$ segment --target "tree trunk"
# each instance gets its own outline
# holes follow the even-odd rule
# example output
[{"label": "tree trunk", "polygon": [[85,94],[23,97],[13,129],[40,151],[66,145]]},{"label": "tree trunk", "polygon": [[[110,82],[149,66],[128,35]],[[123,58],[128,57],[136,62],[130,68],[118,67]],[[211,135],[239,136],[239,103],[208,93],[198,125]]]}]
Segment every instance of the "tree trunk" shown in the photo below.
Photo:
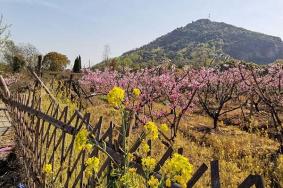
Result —
[{"label": "tree trunk", "polygon": [[218,121],[218,117],[214,117],[213,120],[213,129],[217,129],[218,127],[218,123],[217,125]]},{"label": "tree trunk", "polygon": [[258,113],[260,111],[258,105],[260,104],[258,103],[254,103],[255,108]]}]

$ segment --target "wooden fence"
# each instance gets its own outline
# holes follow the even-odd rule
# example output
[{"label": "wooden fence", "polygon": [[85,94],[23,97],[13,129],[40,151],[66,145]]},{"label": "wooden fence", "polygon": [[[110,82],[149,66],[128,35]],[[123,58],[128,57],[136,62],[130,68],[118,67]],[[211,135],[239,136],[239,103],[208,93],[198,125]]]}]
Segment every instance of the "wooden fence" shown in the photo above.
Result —
[{"label": "wooden fence", "polygon": [[[83,115],[79,111],[75,111],[71,117],[68,117],[68,107],[65,107],[60,113],[59,106],[52,102],[49,104],[47,112],[42,112],[41,98],[36,99],[31,91],[28,95],[23,95],[17,94],[8,99],[2,96],[3,100],[10,108],[11,116],[16,122],[15,127],[20,146],[22,149],[25,167],[27,174],[27,183],[29,187],[43,187],[51,183],[46,181],[42,171],[44,164],[52,164],[54,176],[52,182],[59,180],[61,186],[68,187],[94,187],[98,182],[94,177],[86,179],[84,175],[85,167],[85,160],[89,157],[98,156],[100,152],[98,148],[104,148],[108,155],[98,172],[96,179],[99,179],[111,166],[110,159],[114,160],[118,164],[122,163],[123,154],[119,150],[120,138],[114,139],[114,135],[113,131],[115,125],[111,123],[104,133],[102,131],[102,117],[95,126],[89,125],[90,116],[89,112]],[[86,156],[86,150],[75,151],[75,136],[84,127],[96,137],[90,139],[97,146]],[[161,158],[156,167],[157,172],[174,150],[169,146],[167,150]],[[141,138],[138,138],[131,148],[130,152],[136,151],[141,143]],[[134,162],[133,166],[137,168],[139,173],[144,174],[139,162]],[[178,185],[173,186],[178,188]]]},{"label": "wooden fence", "polygon": [[[36,94],[36,90],[23,94],[16,93],[9,96],[2,89],[1,96],[2,100],[7,104],[12,117],[15,122],[15,129],[23,157],[25,170],[27,175],[26,183],[28,187],[50,187],[51,184],[54,187],[94,187],[104,183],[108,183],[113,163],[122,165],[124,152],[120,150],[122,139],[114,131],[115,126],[112,122],[105,128],[102,127],[103,118],[101,117],[95,126],[90,124],[90,113],[81,114],[78,110],[70,114],[68,107],[62,109],[53,99],[48,106],[43,107],[42,98]],[[95,145],[90,153],[85,150],[77,151],[75,147],[75,139],[78,132],[84,128],[94,135],[90,137],[91,142]],[[85,173],[86,167],[85,163],[86,159],[95,156],[100,156],[102,163],[96,176],[86,177]],[[162,142],[167,149],[158,162],[153,173],[157,178],[161,178],[159,171],[167,159],[173,154],[173,147],[166,142]],[[211,188],[220,188],[219,162],[216,160],[211,162],[210,166],[211,170]],[[256,176],[250,175],[238,186],[241,188],[250,187],[254,185],[258,188],[264,187],[262,176]],[[200,179],[208,169],[207,164],[202,164],[194,173],[192,177],[187,184],[187,187],[193,187]],[[145,174],[141,166],[141,158],[135,155],[135,159],[130,165],[137,168],[137,172],[142,176]],[[129,150],[132,153],[137,151],[145,134],[142,133],[140,138],[135,140]],[[42,171],[44,164],[51,164],[53,171],[52,177],[46,177]],[[172,187],[181,187],[177,184],[172,184]],[[182,153],[182,148],[179,148],[177,152]],[[105,182],[98,181],[105,178]],[[5,87],[5,82],[1,84]],[[150,151],[147,155],[151,155]]]}]

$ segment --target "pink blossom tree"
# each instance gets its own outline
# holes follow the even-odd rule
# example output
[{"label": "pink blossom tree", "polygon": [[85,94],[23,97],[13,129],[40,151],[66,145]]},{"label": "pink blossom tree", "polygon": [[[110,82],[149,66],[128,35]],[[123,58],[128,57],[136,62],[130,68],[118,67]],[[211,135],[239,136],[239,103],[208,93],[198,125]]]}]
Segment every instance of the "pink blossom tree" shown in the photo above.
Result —
[{"label": "pink blossom tree", "polygon": [[[229,68],[229,67],[224,70],[209,68],[205,69],[203,75],[203,87],[199,90],[197,94],[199,103],[204,111],[208,114],[207,115],[213,119],[213,128],[216,129],[218,128],[218,124],[219,118],[223,115],[227,113],[235,110],[241,108],[242,105],[239,97],[243,95],[248,90],[245,86],[239,70],[238,68]],[[236,100],[238,104],[235,106],[232,105],[232,101],[234,104]]]}]

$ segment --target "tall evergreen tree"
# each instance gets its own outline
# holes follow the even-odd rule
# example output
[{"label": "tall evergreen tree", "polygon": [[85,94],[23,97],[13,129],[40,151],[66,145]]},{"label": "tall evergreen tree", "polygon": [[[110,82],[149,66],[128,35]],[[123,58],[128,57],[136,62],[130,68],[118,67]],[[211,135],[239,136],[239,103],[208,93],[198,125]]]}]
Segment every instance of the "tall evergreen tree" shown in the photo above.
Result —
[{"label": "tall evergreen tree", "polygon": [[81,71],[82,66],[81,68],[81,58],[80,54],[78,58],[79,60],[79,68]]},{"label": "tall evergreen tree", "polygon": [[75,59],[73,69],[73,72],[78,73],[80,72],[81,68],[81,57],[79,56]]}]

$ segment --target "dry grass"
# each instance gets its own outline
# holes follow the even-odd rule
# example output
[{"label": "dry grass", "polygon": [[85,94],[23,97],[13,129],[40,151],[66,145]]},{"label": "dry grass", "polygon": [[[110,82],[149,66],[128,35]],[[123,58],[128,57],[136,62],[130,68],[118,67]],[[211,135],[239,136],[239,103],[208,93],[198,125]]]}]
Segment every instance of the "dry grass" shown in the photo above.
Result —
[{"label": "dry grass", "polygon": [[[225,125],[221,120],[219,131],[213,132],[211,130],[213,122],[210,118],[200,113],[191,114],[187,113],[181,121],[179,132],[174,145],[175,148],[184,147],[184,155],[188,157],[196,169],[203,163],[209,164],[212,159],[220,159],[220,167],[221,187],[236,187],[241,182],[250,174],[259,174],[263,176],[266,186],[270,187],[274,177],[274,170],[276,166],[273,155],[279,148],[279,143],[267,137],[268,134],[249,133],[240,129],[241,125]],[[121,117],[119,112],[113,109],[107,104],[102,96],[97,96],[92,99],[94,106],[90,105],[83,111],[91,113],[91,124],[95,125],[101,116],[103,117],[102,129],[103,133],[108,127],[111,121],[116,125],[116,129],[118,129],[121,121]],[[153,156],[159,159],[166,149],[159,140],[153,143]],[[210,184],[210,173],[209,169],[196,185],[196,187],[208,187]],[[241,111],[235,111],[223,116],[223,119],[239,119]],[[143,127],[138,128],[133,130],[133,133],[129,140],[130,144],[137,138]],[[71,106],[70,114],[72,113],[75,107],[72,106],[72,101],[65,100],[61,100],[61,104]],[[255,116],[255,119],[261,124],[266,123],[265,116]],[[161,109],[165,106],[156,105]]]},{"label": "dry grass", "polygon": [[[250,174],[259,174],[263,176],[267,187],[270,187],[272,182],[274,166],[274,160],[271,156],[279,149],[279,143],[261,134],[253,133],[249,133],[240,129],[241,126],[226,125],[219,121],[220,129],[216,132],[211,132],[213,121],[207,116],[200,114],[186,114],[181,123],[180,130],[175,143],[175,148],[184,147],[184,155],[188,157],[192,163],[196,168],[203,163],[209,164],[212,159],[220,159],[220,174],[222,187],[236,187],[241,182]],[[110,109],[107,103],[97,97],[92,100],[95,102],[95,106],[90,106],[85,110],[92,113],[92,121],[96,122],[100,116],[104,116],[104,126],[108,126],[110,121],[119,123],[121,120],[120,114]],[[196,187],[206,187],[210,185],[210,176],[208,171],[197,184]],[[161,157],[159,156],[165,150],[160,143],[156,142],[153,145],[153,156]],[[224,116],[224,118],[235,117],[239,116],[240,111],[235,111]],[[141,131],[135,130],[136,134]],[[261,118],[259,121],[264,122]],[[142,129],[141,127],[137,129]]]}]

